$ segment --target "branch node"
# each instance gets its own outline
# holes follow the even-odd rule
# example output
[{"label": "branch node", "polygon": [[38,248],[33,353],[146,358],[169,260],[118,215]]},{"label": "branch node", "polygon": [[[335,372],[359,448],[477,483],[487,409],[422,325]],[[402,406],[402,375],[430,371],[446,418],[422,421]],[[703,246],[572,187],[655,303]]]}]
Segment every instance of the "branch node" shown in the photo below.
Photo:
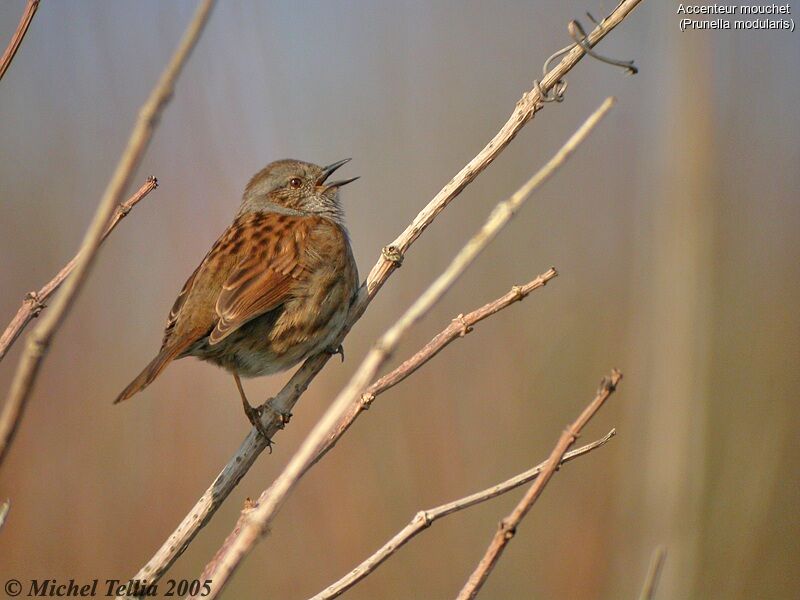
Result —
[{"label": "branch node", "polygon": [[505,540],[509,540],[513,538],[516,532],[516,526],[510,523],[504,519],[499,524],[499,529],[503,536]]},{"label": "branch node", "polygon": [[24,299],[24,303],[28,304],[30,308],[33,317],[37,317],[46,306],[46,305],[40,298],[38,292],[34,291],[29,291],[26,295]]},{"label": "branch node", "polygon": [[617,369],[612,369],[612,373],[610,377],[606,376],[602,378],[599,387],[597,391],[598,393],[605,392],[609,393],[614,392],[619,381],[622,377],[622,373]]},{"label": "branch node", "polygon": [[464,337],[474,329],[467,322],[465,318],[463,312],[456,317],[451,321],[455,323],[457,322],[461,324],[461,331],[459,332],[459,336]]},{"label": "branch node", "polygon": [[397,247],[393,245],[387,245],[382,248],[381,253],[382,257],[393,264],[396,269],[402,266],[403,260],[403,255]]},{"label": "branch node", "polygon": [[424,528],[428,528],[432,524],[433,520],[429,515],[428,511],[424,510],[420,510],[415,516],[414,520],[420,522]]},{"label": "branch node", "polygon": [[538,102],[534,103],[533,109],[537,108],[537,103],[563,102],[564,98],[564,94],[567,88],[567,81],[559,79],[552,86],[549,94],[541,87],[541,83],[538,79],[533,81],[533,87],[539,97]]},{"label": "branch node", "polygon": [[376,396],[372,393],[366,392],[361,395],[360,403],[362,410],[368,410],[371,406]]},{"label": "branch node", "polygon": [[[598,54],[594,51],[588,41],[588,37],[580,24],[577,20],[572,20],[568,25],[568,32],[578,46],[580,46],[585,52],[585,53],[599,61],[625,69],[628,75],[634,75],[638,72],[638,68],[634,66],[634,60],[626,61],[608,58]],[[603,25],[597,24],[601,29]]]}]

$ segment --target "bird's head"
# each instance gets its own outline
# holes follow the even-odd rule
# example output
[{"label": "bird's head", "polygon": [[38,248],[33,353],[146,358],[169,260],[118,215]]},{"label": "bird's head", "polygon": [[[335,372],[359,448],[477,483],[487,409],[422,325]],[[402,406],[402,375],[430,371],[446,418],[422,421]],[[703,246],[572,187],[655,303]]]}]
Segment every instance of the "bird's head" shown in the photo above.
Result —
[{"label": "bird's head", "polygon": [[323,167],[311,163],[290,159],[284,159],[269,164],[252,178],[245,189],[240,212],[285,210],[305,214],[318,214],[341,223],[343,216],[338,194],[339,188],[359,178],[357,177],[341,180],[329,181],[330,176],[351,159],[344,159]]}]

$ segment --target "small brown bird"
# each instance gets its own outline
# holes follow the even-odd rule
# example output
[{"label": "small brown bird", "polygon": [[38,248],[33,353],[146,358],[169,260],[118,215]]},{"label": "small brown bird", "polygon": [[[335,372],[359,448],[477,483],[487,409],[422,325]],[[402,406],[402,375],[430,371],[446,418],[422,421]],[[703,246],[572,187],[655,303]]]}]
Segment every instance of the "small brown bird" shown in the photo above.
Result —
[{"label": "small brown bird", "polygon": [[330,175],[351,159],[346,159],[324,167],[295,160],[281,160],[272,163],[255,175],[245,188],[242,203],[234,221],[215,243],[199,266],[186,281],[169,314],[160,352],[116,399],[115,403],[129,398],[152,382],[172,360],[192,356],[217,364],[232,373],[249,420],[261,433],[260,412],[249,404],[239,377],[257,377],[285,370],[320,351],[341,352],[331,346],[344,325],[348,311],[358,289],[358,276],[338,195],[339,188],[357,178],[327,182]]}]

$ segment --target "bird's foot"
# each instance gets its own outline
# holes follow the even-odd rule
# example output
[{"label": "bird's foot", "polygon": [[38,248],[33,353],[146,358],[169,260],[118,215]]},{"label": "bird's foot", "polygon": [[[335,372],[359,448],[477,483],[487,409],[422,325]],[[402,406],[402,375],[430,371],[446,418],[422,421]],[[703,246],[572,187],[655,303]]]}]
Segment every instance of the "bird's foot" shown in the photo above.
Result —
[{"label": "bird's foot", "polygon": [[248,404],[244,404],[244,410],[248,419],[251,424],[265,440],[271,454],[273,443],[261,419],[263,412],[263,407],[253,407]]},{"label": "bird's foot", "polygon": [[330,354],[331,356],[340,355],[342,363],[344,362],[344,349],[342,344],[340,344],[336,347],[332,347],[326,348],[326,352]]}]

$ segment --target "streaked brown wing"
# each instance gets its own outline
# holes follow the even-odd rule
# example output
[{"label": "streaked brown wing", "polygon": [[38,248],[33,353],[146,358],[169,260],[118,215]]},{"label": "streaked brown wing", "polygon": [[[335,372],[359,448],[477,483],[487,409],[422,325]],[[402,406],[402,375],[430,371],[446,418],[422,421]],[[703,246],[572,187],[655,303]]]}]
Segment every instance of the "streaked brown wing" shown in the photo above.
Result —
[{"label": "streaked brown wing", "polygon": [[201,263],[190,276],[185,283],[174,303],[170,311],[165,328],[164,335],[161,347],[165,346],[172,333],[174,327],[177,322],[179,313],[186,300],[193,285],[195,278],[200,270],[204,263]]},{"label": "streaked brown wing", "polygon": [[268,214],[256,225],[263,233],[253,237],[259,241],[250,245],[243,253],[244,258],[239,262],[225,282],[216,303],[216,312],[219,319],[209,338],[210,345],[218,343],[238,328],[255,318],[278,307],[292,297],[295,287],[305,271],[304,240],[308,235],[313,219],[275,214]]}]

